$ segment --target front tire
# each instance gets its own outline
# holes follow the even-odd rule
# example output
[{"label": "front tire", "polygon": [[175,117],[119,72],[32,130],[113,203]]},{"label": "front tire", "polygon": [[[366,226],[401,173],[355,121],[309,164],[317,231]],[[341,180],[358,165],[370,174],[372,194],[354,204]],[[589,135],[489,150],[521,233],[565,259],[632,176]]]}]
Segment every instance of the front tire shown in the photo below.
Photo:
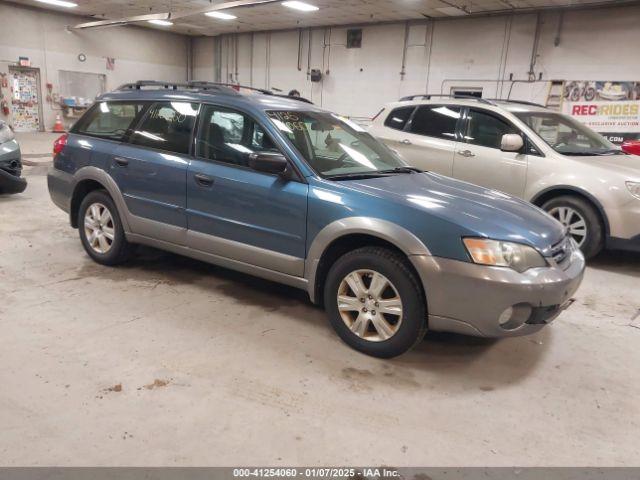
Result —
[{"label": "front tire", "polygon": [[587,260],[594,257],[604,248],[604,228],[599,213],[590,203],[579,197],[569,195],[557,197],[548,201],[541,207],[567,228],[569,233],[576,240]]},{"label": "front tire", "polygon": [[331,324],[343,341],[358,351],[378,358],[391,358],[405,353],[422,340],[427,329],[427,315],[426,302],[419,282],[406,259],[401,255],[388,249],[377,247],[363,247],[347,253],[335,262],[328,273],[324,290],[324,304]]},{"label": "front tire", "polygon": [[78,216],[78,226],[81,242],[88,255],[95,261],[103,265],[111,266],[123,263],[128,259],[134,247],[126,240],[123,226],[116,207],[113,201],[106,191],[96,190],[85,196],[80,205]]}]

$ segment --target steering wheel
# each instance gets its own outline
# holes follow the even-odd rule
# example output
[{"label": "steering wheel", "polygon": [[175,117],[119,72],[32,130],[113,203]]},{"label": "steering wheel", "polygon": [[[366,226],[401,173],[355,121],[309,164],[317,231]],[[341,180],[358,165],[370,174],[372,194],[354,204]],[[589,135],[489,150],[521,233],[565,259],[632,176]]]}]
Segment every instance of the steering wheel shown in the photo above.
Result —
[{"label": "steering wheel", "polygon": [[338,167],[340,167],[344,166],[345,162],[348,158],[350,158],[349,154],[346,152],[344,152],[344,153],[340,155],[336,161]]}]

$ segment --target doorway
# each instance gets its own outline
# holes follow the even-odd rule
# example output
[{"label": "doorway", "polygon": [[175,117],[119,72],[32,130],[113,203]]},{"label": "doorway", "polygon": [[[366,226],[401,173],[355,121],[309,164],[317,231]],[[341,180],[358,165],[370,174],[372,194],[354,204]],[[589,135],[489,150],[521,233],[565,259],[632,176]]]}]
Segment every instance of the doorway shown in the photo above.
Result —
[{"label": "doorway", "polygon": [[16,132],[31,132],[44,131],[42,116],[42,110],[40,80],[40,73],[38,68],[10,66],[9,71],[9,80],[11,92],[11,124]]}]

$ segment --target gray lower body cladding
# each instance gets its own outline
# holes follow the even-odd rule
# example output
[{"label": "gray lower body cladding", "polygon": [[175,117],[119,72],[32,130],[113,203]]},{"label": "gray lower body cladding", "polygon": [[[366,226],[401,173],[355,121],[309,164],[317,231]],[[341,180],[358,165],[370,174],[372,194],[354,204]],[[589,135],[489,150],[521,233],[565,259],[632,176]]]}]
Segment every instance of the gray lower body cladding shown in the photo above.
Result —
[{"label": "gray lower body cladding", "polygon": [[449,331],[482,337],[501,337],[525,335],[536,332],[557,317],[579,287],[583,277],[585,262],[582,254],[574,250],[565,269],[558,267],[550,267],[531,269],[521,274],[508,268],[483,266],[455,260],[426,256],[414,256],[410,257],[420,276],[424,286],[428,304],[430,330]]}]

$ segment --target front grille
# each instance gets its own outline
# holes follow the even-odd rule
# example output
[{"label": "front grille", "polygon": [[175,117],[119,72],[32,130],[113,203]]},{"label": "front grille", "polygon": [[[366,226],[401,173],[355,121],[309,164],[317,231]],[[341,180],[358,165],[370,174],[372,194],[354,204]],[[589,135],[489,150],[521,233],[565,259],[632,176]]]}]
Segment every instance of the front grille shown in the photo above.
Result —
[{"label": "front grille", "polygon": [[564,267],[566,263],[568,263],[572,247],[570,238],[567,234],[562,240],[555,244],[551,248],[551,256],[556,264],[562,267]]}]

